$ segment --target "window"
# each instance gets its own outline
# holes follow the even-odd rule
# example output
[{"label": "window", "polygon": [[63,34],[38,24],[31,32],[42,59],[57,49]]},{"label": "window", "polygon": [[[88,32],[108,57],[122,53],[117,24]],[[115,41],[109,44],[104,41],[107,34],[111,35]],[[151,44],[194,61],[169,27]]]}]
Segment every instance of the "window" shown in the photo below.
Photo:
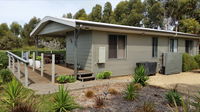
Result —
[{"label": "window", "polygon": [[193,41],[191,40],[186,40],[185,43],[185,52],[191,54],[193,53]]},{"label": "window", "polygon": [[126,36],[124,35],[109,35],[109,58],[115,58],[122,59],[126,57]]},{"label": "window", "polygon": [[178,40],[176,39],[170,39],[169,46],[170,44],[170,52],[178,52]]},{"label": "window", "polygon": [[153,37],[152,40],[152,57],[157,57],[158,51],[158,38]]}]

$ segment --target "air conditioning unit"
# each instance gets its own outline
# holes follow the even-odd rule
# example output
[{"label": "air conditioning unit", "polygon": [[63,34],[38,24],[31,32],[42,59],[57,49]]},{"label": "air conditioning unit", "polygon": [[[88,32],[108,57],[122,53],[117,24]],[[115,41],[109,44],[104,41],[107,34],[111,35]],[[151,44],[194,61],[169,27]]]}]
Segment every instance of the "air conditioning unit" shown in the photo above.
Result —
[{"label": "air conditioning unit", "polygon": [[99,56],[98,63],[105,63],[106,61],[106,48],[104,47],[99,47]]}]

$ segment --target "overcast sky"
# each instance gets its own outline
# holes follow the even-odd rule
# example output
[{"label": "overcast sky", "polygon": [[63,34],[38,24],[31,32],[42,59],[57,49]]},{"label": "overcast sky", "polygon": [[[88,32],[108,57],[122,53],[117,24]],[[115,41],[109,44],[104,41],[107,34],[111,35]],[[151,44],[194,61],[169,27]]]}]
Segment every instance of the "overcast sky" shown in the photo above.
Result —
[{"label": "overcast sky", "polygon": [[121,0],[0,0],[0,23],[4,23],[5,22],[9,24],[14,21],[16,21],[21,24],[23,24],[27,22],[34,16],[41,18],[45,17],[43,16],[48,16],[63,17],[61,16],[65,13],[72,12],[73,14],[80,9],[83,8],[85,9],[87,13],[89,13],[94,5],[97,4],[101,4],[102,6],[108,1],[110,1],[112,4],[114,8],[118,2],[123,1]]}]

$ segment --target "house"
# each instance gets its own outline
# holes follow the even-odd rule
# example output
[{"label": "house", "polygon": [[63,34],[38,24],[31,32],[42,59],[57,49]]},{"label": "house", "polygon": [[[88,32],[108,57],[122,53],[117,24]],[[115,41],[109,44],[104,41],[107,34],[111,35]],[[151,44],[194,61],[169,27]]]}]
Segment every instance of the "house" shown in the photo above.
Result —
[{"label": "house", "polygon": [[195,55],[199,53],[199,39],[200,39],[198,35],[179,32],[153,29],[129,26],[111,24],[79,20],[72,19],[58,18],[48,16],[41,20],[41,21],[31,33],[31,37],[35,37],[37,38],[41,36],[62,38],[66,38],[66,63],[70,64],[74,64],[75,73],[77,73],[78,64],[83,69],[96,73],[107,70],[112,71],[114,76],[132,74],[137,62],[146,61],[157,62],[158,70],[161,68],[162,53],[172,52],[179,53],[190,53],[191,55]]}]

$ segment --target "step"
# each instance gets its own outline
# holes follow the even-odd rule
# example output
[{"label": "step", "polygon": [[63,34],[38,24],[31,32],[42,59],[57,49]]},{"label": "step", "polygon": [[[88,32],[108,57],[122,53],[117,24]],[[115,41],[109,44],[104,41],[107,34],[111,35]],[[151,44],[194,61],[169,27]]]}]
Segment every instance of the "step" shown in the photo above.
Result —
[{"label": "step", "polygon": [[91,76],[87,77],[79,77],[78,80],[82,81],[86,81],[95,80],[95,77],[94,76]]},{"label": "step", "polygon": [[93,73],[78,73],[78,77],[88,77],[93,75]]}]

